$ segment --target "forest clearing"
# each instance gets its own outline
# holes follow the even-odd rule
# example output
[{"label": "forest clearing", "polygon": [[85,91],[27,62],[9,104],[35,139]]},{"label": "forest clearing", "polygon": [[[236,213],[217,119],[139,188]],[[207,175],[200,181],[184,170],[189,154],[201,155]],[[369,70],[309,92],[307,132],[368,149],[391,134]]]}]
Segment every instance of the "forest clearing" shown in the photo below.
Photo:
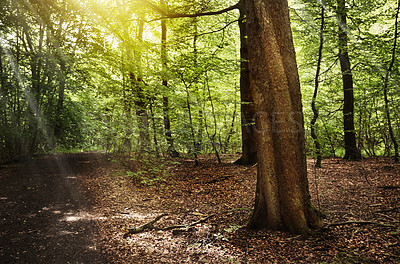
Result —
[{"label": "forest clearing", "polygon": [[[217,164],[213,156],[200,156],[200,165],[195,166],[194,160],[181,158],[161,160],[149,159],[138,161],[114,157],[99,153],[79,153],[39,157],[27,162],[11,164],[0,168],[1,195],[0,255],[3,263],[400,263],[400,165],[387,158],[374,158],[356,162],[346,162],[341,159],[328,159],[323,161],[323,168],[313,169],[314,160],[308,160],[310,188],[313,203],[320,208],[324,216],[324,228],[306,235],[300,235],[268,230],[252,231],[245,228],[254,203],[256,179],[256,166],[240,166],[232,163],[239,155],[223,155],[223,164]],[[128,234],[128,228],[136,228],[150,222],[161,214],[166,214],[148,228],[135,234]],[[65,192],[71,197],[70,205],[65,203]],[[56,185],[65,190],[57,189],[52,185]]]}]

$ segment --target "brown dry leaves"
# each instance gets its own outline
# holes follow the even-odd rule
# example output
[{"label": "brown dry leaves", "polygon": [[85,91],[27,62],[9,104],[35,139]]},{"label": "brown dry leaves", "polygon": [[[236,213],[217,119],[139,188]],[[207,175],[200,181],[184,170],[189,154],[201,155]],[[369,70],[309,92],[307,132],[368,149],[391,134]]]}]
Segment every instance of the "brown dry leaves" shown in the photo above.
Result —
[{"label": "brown dry leaves", "polygon": [[[102,249],[108,254],[110,262],[115,263],[366,263],[400,263],[400,205],[400,188],[386,188],[400,186],[400,166],[387,159],[370,159],[359,162],[347,162],[340,159],[324,160],[322,169],[312,168],[313,160],[309,161],[309,176],[310,190],[314,204],[326,214],[326,223],[353,221],[368,221],[396,226],[387,227],[370,224],[348,224],[330,227],[306,236],[299,236],[286,233],[263,230],[255,232],[240,228],[246,225],[254,199],[256,175],[256,168],[232,165],[235,156],[223,156],[223,164],[217,164],[212,156],[201,157],[199,166],[194,166],[193,160],[175,159],[175,163],[165,163],[168,172],[163,181],[158,181],[149,186],[120,173],[127,169],[127,163],[123,166],[105,161],[98,162],[97,170],[83,176],[82,181],[88,188],[87,196],[95,200],[97,212],[105,216],[106,220],[99,222],[103,240]],[[168,214],[153,225],[159,228],[175,225],[187,225],[212,214],[217,214],[205,222],[192,227],[163,231],[152,230],[124,237],[127,228],[142,225],[162,213]],[[130,168],[141,167],[134,162],[130,161]]]}]

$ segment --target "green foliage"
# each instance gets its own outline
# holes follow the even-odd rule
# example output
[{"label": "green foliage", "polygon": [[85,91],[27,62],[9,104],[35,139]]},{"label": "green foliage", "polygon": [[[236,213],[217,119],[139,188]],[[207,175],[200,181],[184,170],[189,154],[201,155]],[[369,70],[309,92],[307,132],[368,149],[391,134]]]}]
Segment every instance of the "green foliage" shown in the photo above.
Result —
[{"label": "green foliage", "polygon": [[156,157],[150,154],[144,154],[137,157],[133,157],[123,163],[126,165],[124,166],[131,169],[126,171],[126,176],[138,180],[141,184],[149,186],[154,186],[166,181],[169,175],[169,171],[170,167],[181,163],[161,157]]},{"label": "green foliage", "polygon": [[229,233],[231,233],[236,231],[240,229],[241,228],[243,227],[239,225],[230,225],[229,227],[224,229],[224,232]]},{"label": "green foliage", "polygon": [[[74,149],[94,149],[117,153],[147,152],[163,156],[169,153],[172,145],[180,153],[196,154],[213,152],[213,142],[219,152],[234,153],[241,149],[240,104],[240,69],[238,11],[233,11],[219,15],[193,18],[166,19],[165,59],[162,55],[160,13],[136,1],[120,5],[118,1],[97,2],[93,1],[48,0],[44,3],[5,0],[0,3],[0,161],[14,160],[39,152]],[[349,44],[355,91],[355,120],[358,146],[366,156],[390,155],[393,147],[388,133],[383,96],[383,81],[389,62],[394,39],[396,1],[358,1],[347,1]],[[320,87],[316,104],[320,114],[316,127],[324,157],[340,156],[343,151],[343,130],[341,74],[338,61],[336,1],[314,1],[292,0],[290,4],[293,29],[303,96],[308,155],[313,156],[314,152],[309,130],[312,113],[310,107],[313,91],[318,48],[321,2],[325,6],[326,18]],[[218,10],[233,5],[237,1],[167,1],[165,8],[169,13],[195,13]],[[389,102],[396,138],[400,137],[399,63],[397,59],[390,75],[389,90]],[[165,121],[168,116],[171,126],[169,139],[166,132]],[[140,174],[131,177],[145,177]]]},{"label": "green foliage", "polygon": [[[394,18],[397,1],[346,1],[348,18],[349,51],[354,82],[355,110],[355,127],[358,147],[366,156],[385,155],[390,155],[393,147],[389,137],[384,106],[383,89],[383,78],[385,74],[392,49],[394,34]],[[337,30],[339,26],[336,20],[336,1],[322,1],[325,5],[326,25],[324,33],[324,44],[320,82],[320,87],[316,104],[319,111],[319,118],[316,124],[316,131],[321,144],[323,157],[341,156],[343,151],[343,120],[342,111],[343,97],[340,68],[337,58],[338,49],[337,44]],[[306,130],[308,130],[312,116],[311,101],[314,87],[316,64],[319,42],[319,30],[321,1],[310,1],[292,0],[292,25],[297,54],[303,96]],[[395,72],[391,76],[390,99],[390,109],[397,125],[399,121],[397,113],[399,104],[394,103],[399,100],[398,85],[398,74],[399,68],[397,63]],[[307,143],[309,155],[314,156],[312,140],[308,132]],[[396,129],[396,138],[400,137],[400,131]]]}]

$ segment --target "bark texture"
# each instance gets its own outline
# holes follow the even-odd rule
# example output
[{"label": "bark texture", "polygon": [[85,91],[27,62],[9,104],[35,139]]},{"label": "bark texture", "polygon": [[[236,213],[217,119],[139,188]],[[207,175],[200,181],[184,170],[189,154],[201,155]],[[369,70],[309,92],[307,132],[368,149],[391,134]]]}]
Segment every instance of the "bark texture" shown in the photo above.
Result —
[{"label": "bark texture", "polygon": [[361,160],[361,154],[357,147],[356,142],[356,136],[354,122],[354,105],[353,78],[351,70],[351,66],[348,51],[348,44],[347,21],[347,14],[345,4],[345,0],[337,0],[338,7],[337,10],[339,22],[339,58],[342,74],[343,85],[344,99],[343,107],[344,129],[345,153],[344,159],[353,160]]},{"label": "bark texture", "polygon": [[255,110],[250,87],[250,75],[248,61],[247,33],[246,24],[246,2],[249,0],[240,0],[239,5],[240,17],[239,21],[240,37],[241,42],[240,53],[241,58],[240,81],[241,110],[241,120],[242,142],[242,157],[235,162],[236,164],[249,165],[257,163],[257,154],[255,136],[255,124],[254,126]]},{"label": "bark texture", "polygon": [[319,227],[321,222],[311,204],[308,188],[305,147],[305,138],[299,79],[289,19],[289,10],[287,0],[253,0],[247,2],[247,26],[251,88],[257,113],[256,118],[256,133],[258,161],[258,172],[255,205],[254,211],[249,223],[249,228],[267,228],[275,230],[283,230],[295,233],[306,233],[311,228]]}]

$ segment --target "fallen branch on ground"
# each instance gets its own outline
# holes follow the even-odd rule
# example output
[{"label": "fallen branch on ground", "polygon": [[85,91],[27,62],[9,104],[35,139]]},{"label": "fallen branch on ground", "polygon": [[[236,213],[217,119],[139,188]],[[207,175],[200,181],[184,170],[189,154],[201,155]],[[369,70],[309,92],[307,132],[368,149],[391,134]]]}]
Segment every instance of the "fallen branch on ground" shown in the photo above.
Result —
[{"label": "fallen branch on ground", "polygon": [[345,225],[358,224],[363,225],[367,224],[371,224],[384,227],[388,227],[392,228],[397,226],[394,225],[377,222],[371,221],[365,221],[359,220],[361,221],[349,221],[343,222],[331,223],[327,225],[327,227],[338,226]]},{"label": "fallen branch on ground", "polygon": [[204,184],[210,184],[217,183],[217,182],[226,180],[232,177],[235,177],[233,176],[225,176],[223,177],[222,177],[214,179],[211,180],[203,183]]},{"label": "fallen branch on ground", "polygon": [[217,214],[211,214],[206,217],[192,223],[188,225],[179,225],[171,226],[163,228],[156,229],[156,230],[160,230],[165,231],[175,229],[187,228],[192,227],[198,224],[206,222],[208,219],[216,215]]},{"label": "fallen branch on ground", "polygon": [[[187,225],[175,225],[162,228],[157,228],[153,226],[154,224],[164,216],[168,214],[165,213],[158,216],[149,222],[142,225],[138,227],[132,228],[128,228],[127,230],[128,232],[123,236],[125,237],[130,234],[135,234],[151,230],[155,230],[164,231],[178,229],[186,229],[197,225],[205,222],[209,219],[215,216],[217,213],[211,214],[197,221],[191,223]],[[237,209],[232,209],[224,211],[218,213],[227,213],[236,211],[247,210],[252,210],[252,208],[235,208]]]},{"label": "fallen branch on ground", "polygon": [[391,207],[393,208],[384,209],[376,211],[373,212],[377,213],[387,212],[398,211],[396,210],[400,209],[400,207]]},{"label": "fallen branch on ground", "polygon": [[149,222],[142,225],[138,227],[133,228],[129,228],[127,229],[129,234],[134,234],[142,232],[148,229],[152,229],[154,224],[155,223],[161,219],[163,217],[167,215],[168,214],[164,213],[154,218],[154,219]]},{"label": "fallen branch on ground", "polygon": [[399,189],[400,187],[400,186],[388,185],[384,186],[378,186],[378,188],[383,189],[389,189],[387,190],[394,189]]},{"label": "fallen branch on ground", "polygon": [[155,228],[153,225],[164,216],[168,215],[166,214],[161,214],[149,222],[142,225],[138,227],[132,228],[127,228],[128,233],[124,235],[131,234],[135,234],[151,230],[168,231],[166,230],[180,229],[192,227],[196,225],[204,222],[217,214],[212,214],[205,217],[188,225],[178,225],[170,226],[162,228]]},{"label": "fallen branch on ground", "polygon": [[222,177],[221,177],[209,180],[210,181],[197,181],[193,183],[195,184],[211,184],[226,180],[235,176],[224,176]]}]

